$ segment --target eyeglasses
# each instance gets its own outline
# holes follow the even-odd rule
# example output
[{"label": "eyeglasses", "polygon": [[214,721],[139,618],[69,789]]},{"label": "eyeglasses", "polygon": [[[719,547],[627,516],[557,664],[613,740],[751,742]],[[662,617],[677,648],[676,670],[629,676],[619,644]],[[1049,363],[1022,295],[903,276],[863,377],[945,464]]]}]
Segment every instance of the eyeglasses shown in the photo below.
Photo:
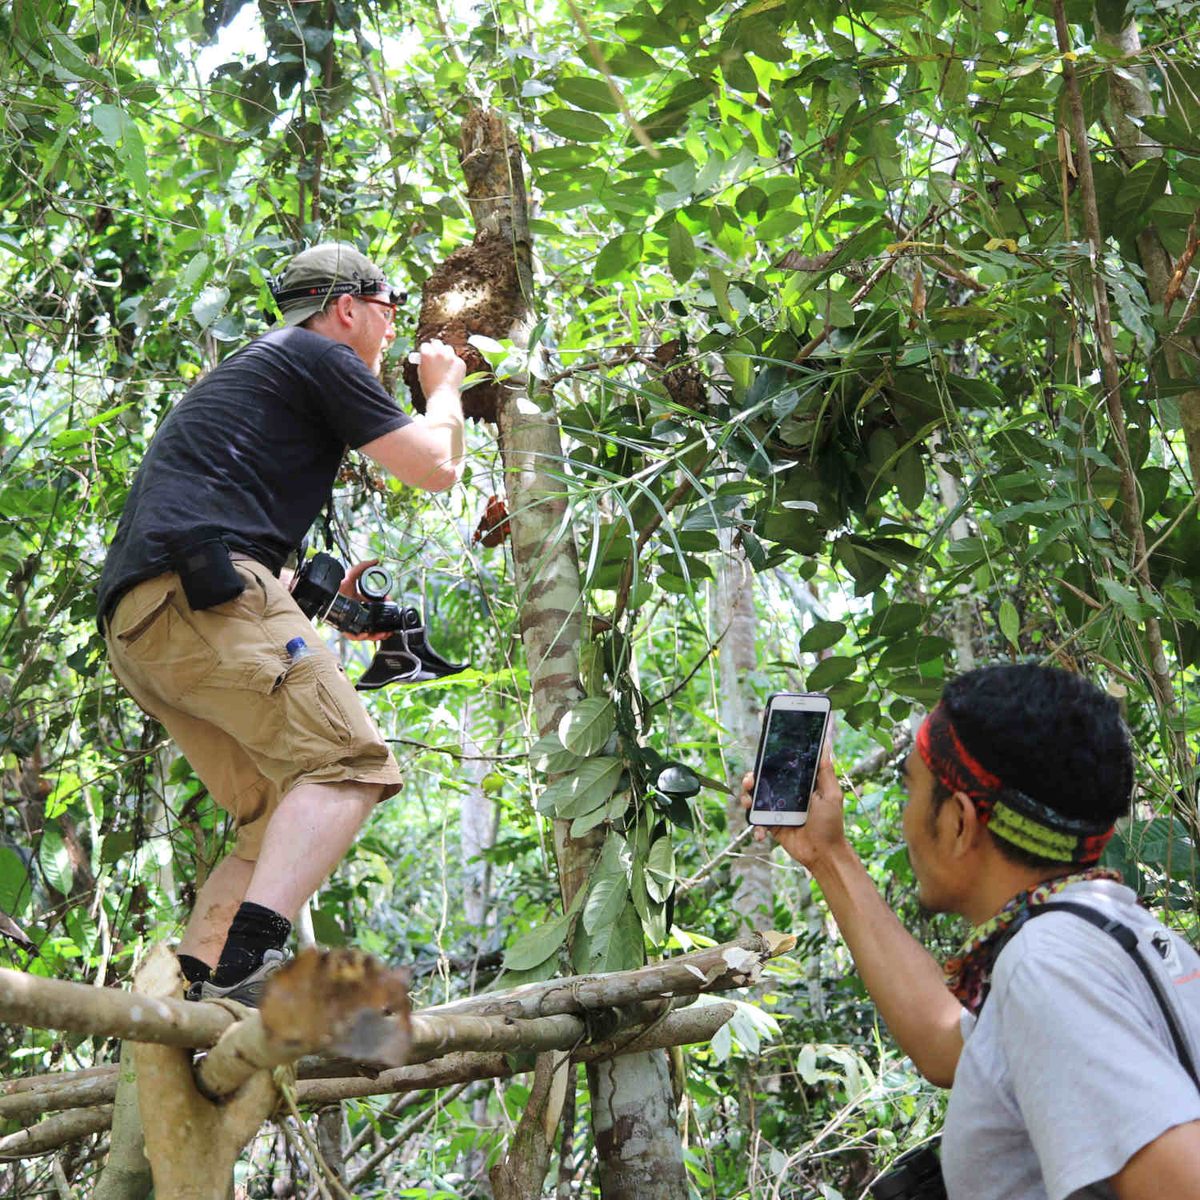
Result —
[{"label": "eyeglasses", "polygon": [[369,296],[357,296],[354,298],[361,302],[375,305],[388,310],[388,316],[389,320],[395,320],[397,313],[397,306],[385,300]]}]

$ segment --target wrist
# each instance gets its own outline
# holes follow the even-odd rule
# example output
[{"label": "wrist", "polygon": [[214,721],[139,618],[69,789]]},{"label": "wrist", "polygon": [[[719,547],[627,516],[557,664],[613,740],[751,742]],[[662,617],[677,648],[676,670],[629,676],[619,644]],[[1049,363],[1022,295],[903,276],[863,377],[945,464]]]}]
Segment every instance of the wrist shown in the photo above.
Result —
[{"label": "wrist", "polygon": [[461,396],[458,385],[448,381],[442,381],[426,392],[427,403],[431,402],[448,403],[461,407]]},{"label": "wrist", "polygon": [[834,841],[814,844],[810,849],[803,864],[818,881],[824,876],[826,877],[840,873],[844,868],[858,861],[857,856],[846,839],[842,837]]}]

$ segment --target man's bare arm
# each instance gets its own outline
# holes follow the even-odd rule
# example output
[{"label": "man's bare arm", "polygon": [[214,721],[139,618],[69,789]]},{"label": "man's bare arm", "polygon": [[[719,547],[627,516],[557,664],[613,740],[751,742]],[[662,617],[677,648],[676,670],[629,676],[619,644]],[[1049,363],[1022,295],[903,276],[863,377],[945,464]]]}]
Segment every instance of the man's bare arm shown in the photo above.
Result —
[{"label": "man's bare arm", "polygon": [[452,348],[438,341],[430,341],[421,346],[419,374],[426,401],[426,413],[415,417],[412,423],[363,445],[359,449],[404,483],[430,491],[440,491],[450,487],[461,477],[464,457],[464,425],[459,387],[465,375],[465,367]]},{"label": "man's bare arm", "polygon": [[[963,1045],[960,1024],[962,1007],[945,986],[942,969],[930,953],[906,930],[884,900],[844,834],[842,793],[828,752],[823,758],[805,827],[774,827],[770,832],[789,855],[809,869],[817,881],[859,973],[894,1038],[928,1080],[942,1087],[951,1086]],[[753,778],[748,774],[743,782],[742,804],[748,807]]]},{"label": "man's bare arm", "polygon": [[[1137,1152],[1111,1181],[1114,1192],[1119,1200],[1200,1200],[1200,1120],[1173,1127]],[[1147,1103],[1153,1103],[1153,1097],[1147,1097]]]}]

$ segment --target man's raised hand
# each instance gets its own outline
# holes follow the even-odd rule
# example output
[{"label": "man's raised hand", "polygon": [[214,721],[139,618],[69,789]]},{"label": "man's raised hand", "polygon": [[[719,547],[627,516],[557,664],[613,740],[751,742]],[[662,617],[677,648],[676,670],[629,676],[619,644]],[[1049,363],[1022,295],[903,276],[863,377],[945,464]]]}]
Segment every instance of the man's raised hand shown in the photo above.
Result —
[{"label": "man's raised hand", "polygon": [[[769,833],[793,859],[812,869],[820,858],[845,842],[842,792],[833,763],[831,745],[827,739],[824,747],[810,804],[808,820],[805,826],[755,826],[754,838],[761,841]],[[747,772],[742,781],[742,787],[739,799],[743,809],[750,810],[754,784],[754,773]]]},{"label": "man's raised hand", "polygon": [[440,388],[448,387],[459,389],[466,375],[465,364],[453,347],[437,339],[421,343],[419,350],[418,375],[423,393],[427,398]]}]

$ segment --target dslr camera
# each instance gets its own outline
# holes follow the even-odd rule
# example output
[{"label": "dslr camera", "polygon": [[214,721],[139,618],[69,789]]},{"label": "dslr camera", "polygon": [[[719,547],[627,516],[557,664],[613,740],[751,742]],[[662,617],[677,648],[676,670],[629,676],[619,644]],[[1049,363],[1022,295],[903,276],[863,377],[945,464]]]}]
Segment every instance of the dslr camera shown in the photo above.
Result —
[{"label": "dslr camera", "polygon": [[362,601],[341,594],[338,589],[347,575],[344,565],[328,553],[318,553],[302,562],[292,588],[292,594],[302,612],[311,619],[325,620],[343,633],[354,635],[383,633],[389,635],[379,642],[375,658],[355,686],[360,690],[371,690],[393,683],[414,683],[447,676],[463,671],[466,665],[450,663],[429,646],[424,619],[415,607],[398,605],[386,598],[393,585],[391,574],[381,567],[371,567],[358,580],[358,589],[368,600]]},{"label": "dslr camera", "polygon": [[922,1145],[901,1155],[889,1170],[870,1185],[869,1189],[874,1200],[947,1200],[947,1193],[937,1152],[932,1145]]}]

